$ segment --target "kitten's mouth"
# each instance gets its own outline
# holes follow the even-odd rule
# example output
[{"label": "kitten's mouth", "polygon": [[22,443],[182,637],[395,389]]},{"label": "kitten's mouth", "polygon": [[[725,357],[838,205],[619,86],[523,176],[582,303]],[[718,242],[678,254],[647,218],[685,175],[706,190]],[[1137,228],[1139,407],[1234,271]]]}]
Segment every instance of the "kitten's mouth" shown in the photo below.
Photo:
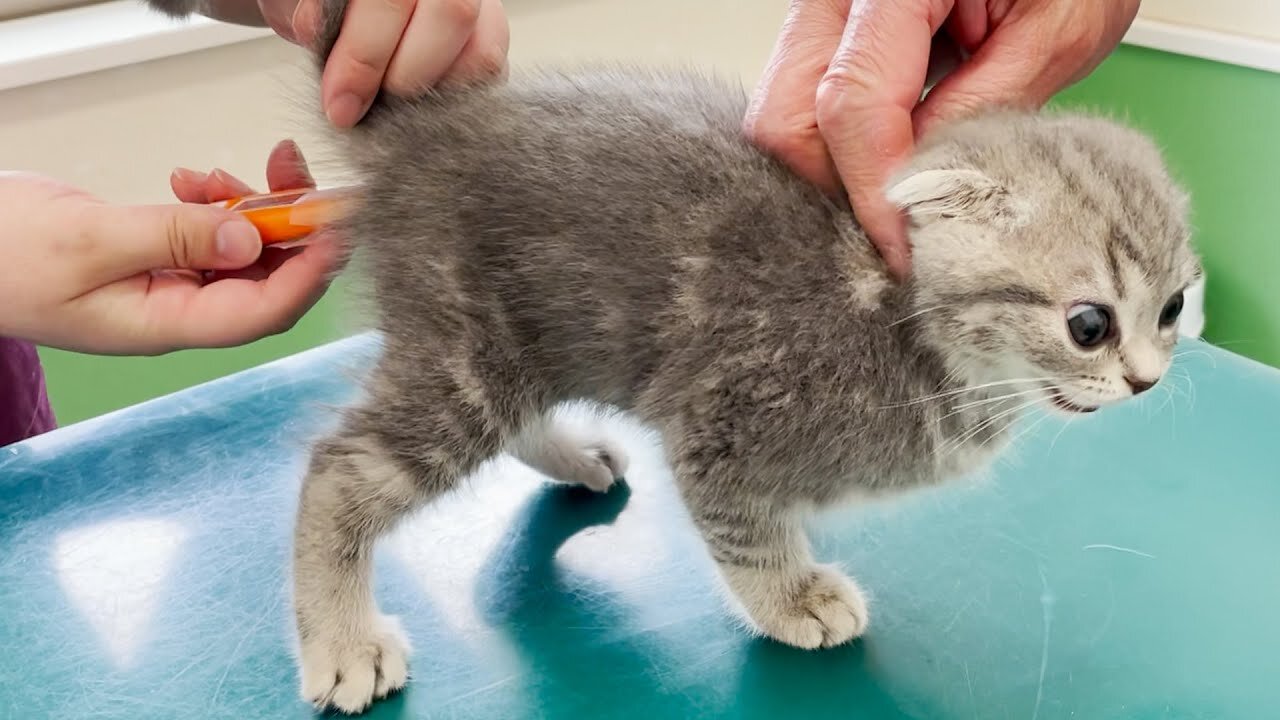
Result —
[{"label": "kitten's mouth", "polygon": [[1066,412],[1080,414],[1091,413],[1099,409],[1100,406],[1087,406],[1074,403],[1066,399],[1059,388],[1052,386],[1046,386],[1046,390],[1050,401],[1053,406]]}]

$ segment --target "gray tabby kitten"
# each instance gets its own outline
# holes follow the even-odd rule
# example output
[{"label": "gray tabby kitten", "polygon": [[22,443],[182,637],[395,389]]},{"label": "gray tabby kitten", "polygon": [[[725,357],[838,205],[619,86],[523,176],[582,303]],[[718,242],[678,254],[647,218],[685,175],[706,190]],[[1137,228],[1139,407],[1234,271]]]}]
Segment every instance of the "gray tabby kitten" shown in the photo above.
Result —
[{"label": "gray tabby kitten", "polygon": [[[604,491],[625,472],[625,455],[606,437],[579,437],[552,420],[552,408],[583,398],[632,412],[660,431],[681,495],[728,589],[752,625],[772,639],[803,648],[838,646],[865,632],[868,616],[864,594],[850,578],[812,558],[801,521],[818,507],[934,484],[982,468],[1005,444],[1019,412],[1035,404],[1079,414],[1124,400],[1155,385],[1170,364],[1182,292],[1202,271],[1188,242],[1187,205],[1148,138],[1106,121],[1066,115],[992,114],[936,131],[887,192],[909,218],[915,265],[909,284],[895,284],[846,207],[836,205],[742,139],[743,91],[693,74],[621,69],[527,75],[500,86],[445,90],[411,102],[382,97],[359,128],[337,137],[367,190],[341,231],[368,256],[385,346],[362,401],[347,412],[339,430],[316,445],[302,491],[296,529],[294,587],[303,695],[318,706],[357,712],[406,683],[409,646],[396,620],[380,613],[369,583],[374,542],[405,515],[449,491],[482,463],[505,451],[554,479]],[[332,46],[345,2],[329,0],[321,59]]]}]

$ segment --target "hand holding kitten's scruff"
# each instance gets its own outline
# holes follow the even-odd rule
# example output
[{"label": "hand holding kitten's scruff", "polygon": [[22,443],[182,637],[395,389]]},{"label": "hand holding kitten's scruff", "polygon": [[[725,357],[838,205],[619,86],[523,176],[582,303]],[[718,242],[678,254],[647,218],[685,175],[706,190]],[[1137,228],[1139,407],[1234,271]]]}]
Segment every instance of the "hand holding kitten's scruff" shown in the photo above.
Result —
[{"label": "hand holding kitten's scruff", "polygon": [[[1055,93],[1087,75],[1116,47],[1136,15],[1140,0],[793,0],[782,32],[747,117],[746,130],[761,147],[779,157],[801,175],[834,193],[842,183],[861,223],[896,275],[905,278],[910,266],[910,248],[899,212],[883,195],[890,178],[910,157],[916,140],[938,122],[998,106],[1037,109]],[[955,59],[932,43],[940,28],[971,58],[949,73],[921,102],[926,79],[947,71]]]},{"label": "hand holding kitten's scruff", "polygon": [[[303,250],[263,249],[256,230],[235,213],[201,205],[253,191],[243,183],[221,172],[209,174],[178,170],[170,180],[176,196],[186,204],[147,206],[109,205],[83,191],[48,178],[22,173],[0,174],[0,216],[7,219],[0,231],[0,268],[7,271],[0,288],[0,336],[15,337],[54,347],[103,354],[156,354],[182,348],[235,346],[288,329],[321,295],[340,255],[332,242],[319,237]],[[267,163],[268,185],[274,190],[314,185],[294,144],[286,141],[274,149]],[[218,271],[203,277],[199,271]]]},{"label": "hand holding kitten's scruff", "polygon": [[[0,216],[20,219],[0,229],[0,267],[22,270],[0,285],[0,334],[63,348],[106,354],[155,354],[181,348],[237,345],[288,329],[322,294],[339,255],[331,242],[319,238],[304,250],[264,250],[255,230],[232,212],[193,206],[117,207],[50,178],[10,172],[0,177]],[[323,108],[335,126],[354,126],[381,91],[411,96],[445,80],[466,80],[504,72],[508,39],[506,18],[500,0],[413,1],[354,0],[345,15],[322,79]],[[320,21],[318,0],[157,0],[152,6],[176,17],[199,11],[212,17],[244,24],[267,23],[284,38],[306,45],[314,44]],[[174,191],[183,202],[201,204],[251,191],[234,177],[179,171],[172,180]],[[277,147],[267,165],[270,189],[281,190],[314,185],[291,142]],[[160,273],[155,270],[225,271],[201,278],[198,272]]]},{"label": "hand holding kitten's scruff", "polygon": [[[381,90],[402,96],[413,96],[443,81],[480,79],[505,72],[509,37],[507,20],[500,0],[354,0],[349,6],[340,36],[322,78],[322,108],[332,124],[347,129],[359,121]],[[320,22],[320,0],[158,0],[151,5],[177,17],[199,12],[216,19],[246,25],[268,25],[284,39],[306,47],[314,45]]]}]

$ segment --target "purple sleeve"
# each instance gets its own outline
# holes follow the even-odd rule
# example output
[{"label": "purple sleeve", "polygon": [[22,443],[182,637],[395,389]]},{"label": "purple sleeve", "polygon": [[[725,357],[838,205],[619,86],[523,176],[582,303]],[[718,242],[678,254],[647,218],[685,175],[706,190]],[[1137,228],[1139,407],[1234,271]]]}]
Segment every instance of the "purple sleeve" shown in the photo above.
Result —
[{"label": "purple sleeve", "polygon": [[0,447],[55,429],[56,423],[47,395],[44,376],[36,349],[29,343],[0,337]]}]

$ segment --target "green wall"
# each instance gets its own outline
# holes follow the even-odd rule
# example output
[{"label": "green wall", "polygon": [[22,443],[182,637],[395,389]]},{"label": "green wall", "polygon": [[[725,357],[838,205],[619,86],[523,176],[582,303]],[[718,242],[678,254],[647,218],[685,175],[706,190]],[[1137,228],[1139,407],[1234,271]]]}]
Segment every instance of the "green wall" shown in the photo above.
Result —
[{"label": "green wall", "polygon": [[[1280,76],[1126,45],[1087,80],[1061,95],[1057,104],[1089,108],[1128,120],[1154,135],[1167,152],[1172,167],[1193,193],[1198,245],[1208,272],[1206,337],[1231,350],[1280,367],[1280,287],[1273,282],[1280,273],[1280,242],[1276,242],[1274,216],[1280,207],[1280,190],[1273,178],[1280,161]],[[99,358],[55,351],[43,352],[52,400],[61,423],[66,424],[167,393],[312,347],[345,334],[354,326],[345,320],[344,289],[338,287],[289,333],[241,348],[177,353],[157,358]]]},{"label": "green wall", "polygon": [[60,424],[64,425],[147,400],[302,351],[351,333],[355,325],[349,319],[346,298],[352,294],[340,279],[322,300],[289,332],[245,346],[229,349],[184,351],[156,357],[100,357],[43,348],[41,354],[52,404]]}]

